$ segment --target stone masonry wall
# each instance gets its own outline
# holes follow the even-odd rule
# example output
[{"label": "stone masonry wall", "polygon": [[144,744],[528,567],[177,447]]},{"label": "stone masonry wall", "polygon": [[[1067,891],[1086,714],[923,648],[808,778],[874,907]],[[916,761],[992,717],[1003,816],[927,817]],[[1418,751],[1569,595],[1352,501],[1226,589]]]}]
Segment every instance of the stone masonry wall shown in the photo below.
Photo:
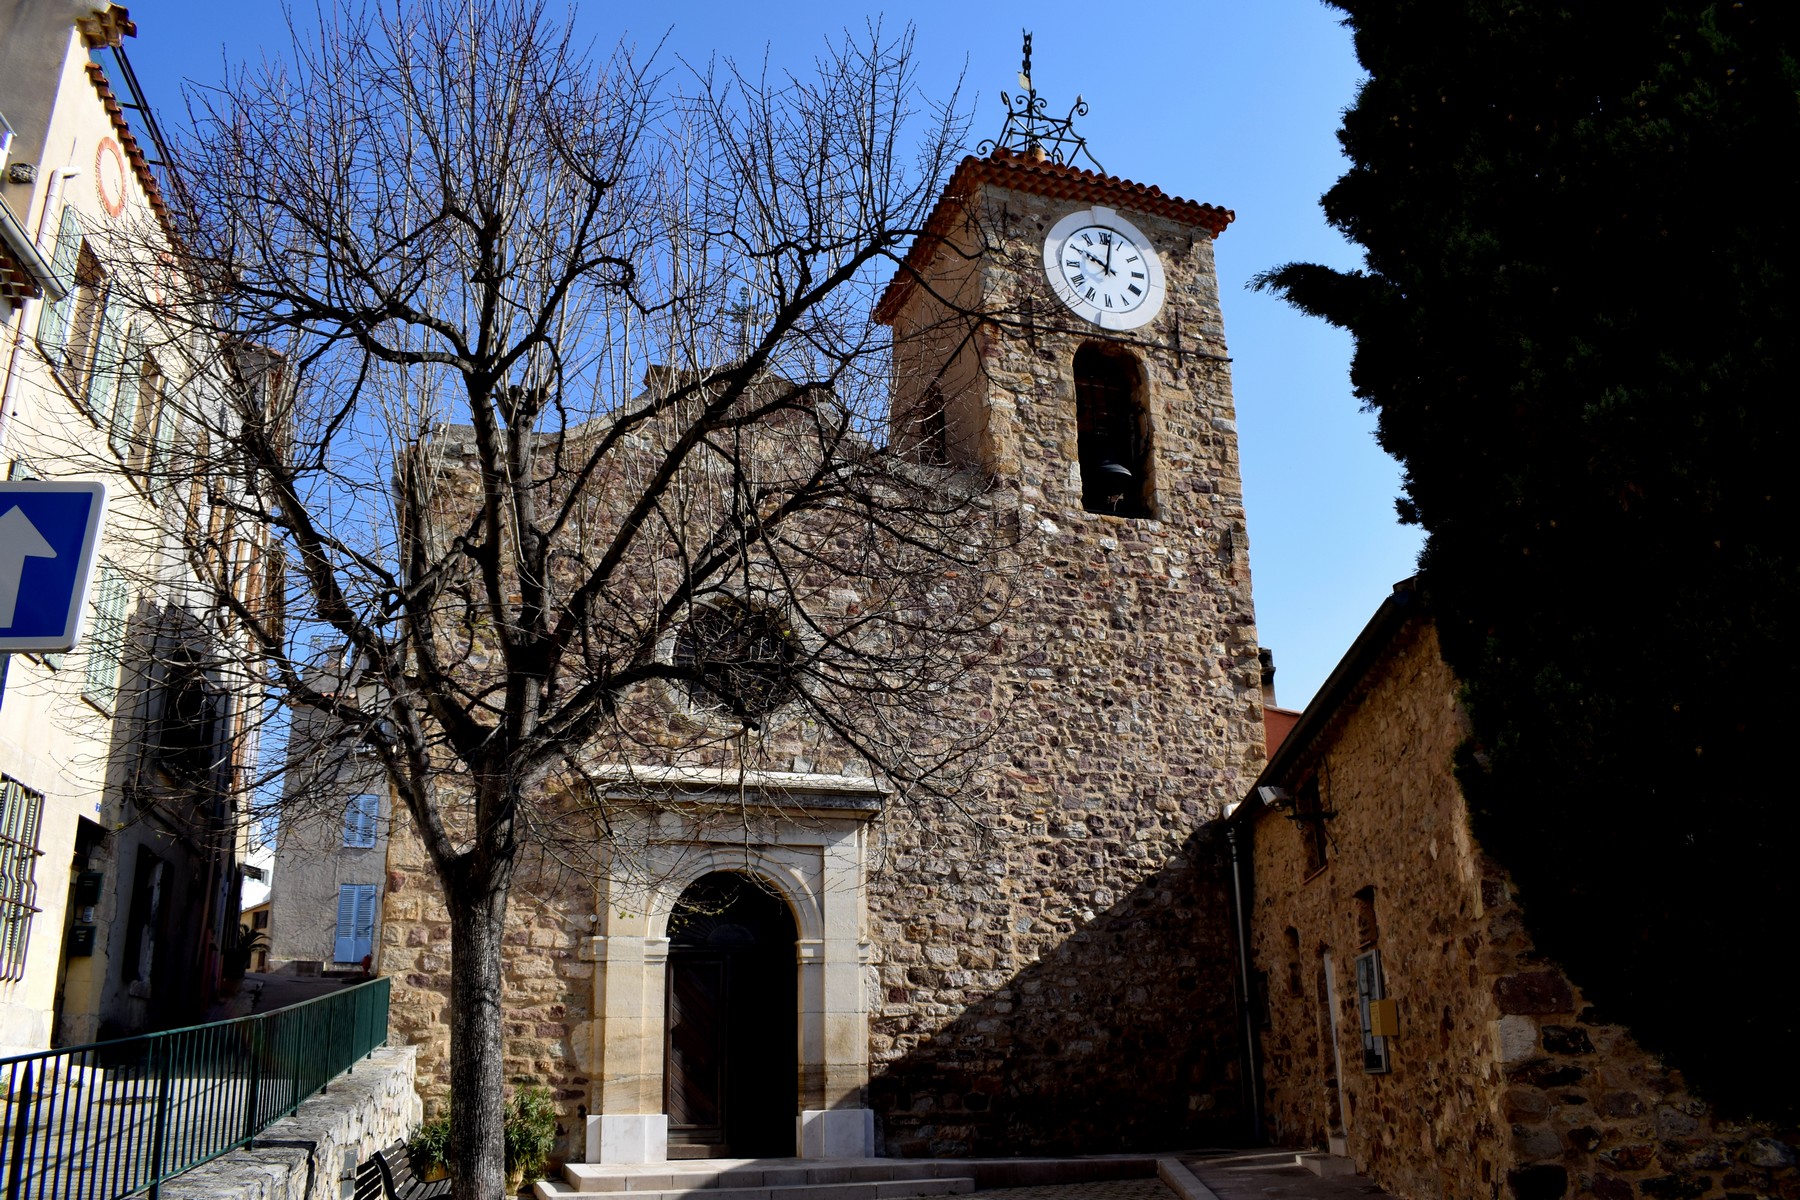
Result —
[{"label": "stone masonry wall", "polygon": [[[1000,478],[995,511],[1017,527],[1016,602],[996,641],[997,660],[973,666],[955,703],[1002,718],[977,787],[938,809],[893,803],[871,830],[868,894],[871,1095],[882,1152],[899,1155],[1101,1151],[1191,1144],[1242,1129],[1226,868],[1217,843],[1193,833],[1241,793],[1263,764],[1261,693],[1232,405],[1210,239],[1205,231],[1127,212],[1165,256],[1170,296],[1159,322],[1129,334],[1104,334],[1062,310],[1042,281],[1042,237],[1072,204],[990,188],[980,203],[989,244],[980,289],[998,306],[1035,312],[1030,328],[987,326],[975,335],[977,392],[957,402],[983,406],[982,455]],[[564,1109],[565,1150],[575,1150],[592,1089],[593,964],[582,957],[596,914],[592,880],[546,873],[519,880],[507,932],[507,1076],[550,1085]],[[1125,346],[1142,365],[1153,445],[1157,519],[1131,520],[1083,511],[1080,500],[1072,361],[1078,347],[1101,339]],[[448,920],[418,843],[398,824],[390,843],[379,969],[395,977],[394,1031],[421,1046],[422,1091],[435,1107],[447,1051]],[[858,761],[807,721],[771,722],[751,748],[756,768],[860,774]]]},{"label": "stone masonry wall", "polygon": [[[1262,764],[1261,700],[1234,421],[1209,235],[1120,208],[1155,244],[1166,264],[1169,297],[1157,322],[1128,334],[1104,334],[1064,311],[1043,282],[1042,239],[1074,203],[989,186],[977,205],[984,295],[991,311],[1032,314],[1029,323],[990,325],[975,337],[987,461],[1017,489],[1023,593],[1006,640],[1014,653],[992,673],[995,703],[1013,717],[994,745],[988,786],[977,802],[987,839],[949,831],[936,821],[890,822],[881,830],[887,859],[871,884],[871,922],[881,989],[873,1009],[873,1102],[888,1154],[1061,1153],[1174,1145],[1237,1126],[1238,1110],[1229,914],[1217,848],[1191,833],[1245,788]],[[1158,520],[1134,520],[1086,512],[1081,506],[1072,364],[1077,348],[1099,340],[1127,346],[1145,370]],[[945,324],[922,314],[914,327]]]},{"label": "stone masonry wall", "polygon": [[[1316,768],[1331,836],[1326,867],[1305,878],[1300,828],[1277,811],[1262,812],[1255,827],[1254,962],[1266,976],[1268,1014],[1261,1040],[1272,1139],[1323,1147],[1329,1106],[1320,950],[1332,956],[1349,1149],[1357,1167],[1406,1200],[1487,1196],[1534,1200],[1579,1196],[1604,1200],[1800,1196],[1791,1132],[1720,1119],[1671,1072],[1588,1004],[1559,968],[1534,952],[1506,876],[1473,842],[1450,755],[1464,734],[1455,681],[1439,656],[1433,627],[1416,619],[1396,637],[1389,654],[1285,786],[1292,792]],[[1387,995],[1398,998],[1399,1036],[1389,1039],[1390,1073],[1364,1072],[1352,961],[1368,937],[1355,893],[1371,886]]]},{"label": "stone masonry wall", "polygon": [[161,1195],[172,1200],[338,1200],[349,1193],[342,1185],[371,1154],[411,1135],[421,1121],[420,1101],[414,1090],[415,1052],[411,1047],[382,1047],[331,1082],[326,1090],[304,1101],[294,1113],[272,1125],[250,1145],[184,1173],[161,1187]]}]

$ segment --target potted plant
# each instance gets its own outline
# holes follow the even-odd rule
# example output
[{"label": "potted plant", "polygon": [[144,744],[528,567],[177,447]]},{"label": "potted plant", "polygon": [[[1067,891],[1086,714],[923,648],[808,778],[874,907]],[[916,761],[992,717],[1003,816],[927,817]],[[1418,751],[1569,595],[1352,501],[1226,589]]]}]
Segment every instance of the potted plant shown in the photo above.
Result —
[{"label": "potted plant", "polygon": [[434,1118],[422,1124],[407,1142],[407,1148],[414,1171],[420,1179],[428,1182],[445,1178],[448,1173],[450,1119],[447,1106]]},{"label": "potted plant", "polygon": [[509,1175],[508,1190],[515,1193],[527,1178],[535,1180],[542,1176],[543,1169],[555,1147],[557,1132],[557,1116],[551,1092],[541,1087],[526,1087],[518,1090],[507,1108],[504,1125],[505,1158]]},{"label": "potted plant", "polygon": [[254,931],[248,925],[238,925],[235,936],[230,936],[222,952],[222,965],[224,978],[232,980],[241,980],[246,973],[255,950],[267,948],[268,940],[262,931]]}]

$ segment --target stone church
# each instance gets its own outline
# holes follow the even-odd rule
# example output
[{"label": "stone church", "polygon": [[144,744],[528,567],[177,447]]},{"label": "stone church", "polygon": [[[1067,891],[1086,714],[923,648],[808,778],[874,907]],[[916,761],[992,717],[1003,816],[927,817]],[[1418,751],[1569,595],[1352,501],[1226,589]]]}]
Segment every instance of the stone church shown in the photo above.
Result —
[{"label": "stone church", "polygon": [[[569,1158],[623,1164],[676,1157],[1060,1154],[1195,1144],[1238,1131],[1245,1115],[1227,868],[1203,824],[1239,798],[1264,765],[1263,699],[1229,369],[1212,248],[1234,214],[1073,164],[1029,141],[962,160],[877,310],[896,342],[890,435],[926,464],[964,465],[992,475],[1016,525],[1021,581],[990,688],[1009,709],[960,825],[900,805],[828,748],[747,772],[699,767],[622,773],[675,799],[644,815],[643,860],[627,879],[518,887],[510,916],[508,1077],[541,1080],[558,1094]],[[377,970],[394,978],[394,1034],[421,1045],[420,1079],[443,1078],[448,924],[418,844],[397,829],[388,849]],[[741,820],[707,822],[708,798],[745,801]]]}]

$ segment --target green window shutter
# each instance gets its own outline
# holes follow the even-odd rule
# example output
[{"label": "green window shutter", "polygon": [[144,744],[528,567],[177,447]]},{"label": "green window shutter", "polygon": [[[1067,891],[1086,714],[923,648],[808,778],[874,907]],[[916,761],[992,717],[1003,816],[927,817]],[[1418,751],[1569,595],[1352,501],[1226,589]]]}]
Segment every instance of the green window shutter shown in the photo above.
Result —
[{"label": "green window shutter", "polygon": [[88,646],[84,695],[104,707],[110,709],[119,689],[123,658],[129,597],[126,582],[113,564],[101,563],[95,593],[93,626]]},{"label": "green window shutter", "polygon": [[37,341],[46,354],[59,358],[66,341],[70,317],[75,301],[75,277],[82,235],[78,219],[72,205],[64,205],[53,257],[53,270],[66,291],[63,299],[43,306],[39,318],[36,334]]},{"label": "green window shutter", "polygon": [[[140,401],[140,376],[142,345],[137,329],[133,326],[123,340],[123,352],[116,366],[116,393],[110,419],[109,440],[113,452],[123,460],[129,460],[132,452],[132,439],[137,407]],[[96,418],[101,416],[96,409]]]},{"label": "green window shutter", "polygon": [[157,424],[152,451],[147,464],[147,472],[155,487],[166,492],[172,484],[174,474],[171,452],[177,425],[177,416],[182,404],[171,402],[166,385],[160,418]]},{"label": "green window shutter", "polygon": [[113,407],[118,389],[118,368],[122,356],[123,328],[117,306],[108,304],[101,320],[101,329],[91,372],[89,376],[86,400],[89,412],[102,428],[110,432]]}]

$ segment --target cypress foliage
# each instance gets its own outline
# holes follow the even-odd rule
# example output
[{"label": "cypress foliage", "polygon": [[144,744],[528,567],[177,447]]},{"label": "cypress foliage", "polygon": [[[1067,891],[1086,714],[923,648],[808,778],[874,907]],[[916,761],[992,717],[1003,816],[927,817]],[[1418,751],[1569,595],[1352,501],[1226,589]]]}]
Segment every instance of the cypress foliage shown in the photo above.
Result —
[{"label": "cypress foliage", "polygon": [[1800,1052],[1795,1000],[1786,993],[1800,920],[1800,813],[1790,772],[1800,640],[1793,423],[1800,376],[1800,13],[1785,3],[1578,5],[1526,0],[1340,0],[1368,78],[1339,134],[1352,166],[1323,200],[1329,220],[1366,249],[1366,270],[1351,273],[1292,263],[1259,282],[1356,335],[1353,387],[1378,416],[1380,441],[1406,469],[1400,515],[1428,532],[1421,568],[1450,663],[1464,682],[1474,731],[1458,765],[1480,840],[1515,878],[1539,949],[1564,964],[1607,1019],[1622,1020],[1725,1111],[1794,1117]]}]

